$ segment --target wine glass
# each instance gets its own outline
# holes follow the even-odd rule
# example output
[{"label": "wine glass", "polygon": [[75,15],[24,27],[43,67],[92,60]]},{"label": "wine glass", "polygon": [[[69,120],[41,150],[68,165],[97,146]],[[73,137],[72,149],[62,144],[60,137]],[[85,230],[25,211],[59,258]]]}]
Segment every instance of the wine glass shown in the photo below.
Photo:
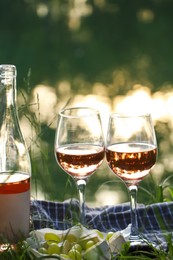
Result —
[{"label": "wine glass", "polygon": [[132,116],[113,113],[110,116],[109,120],[106,144],[106,158],[109,166],[113,173],[115,173],[118,177],[124,181],[129,191],[131,211],[131,224],[130,243],[132,246],[141,245],[145,243],[143,238],[139,235],[138,226],[136,207],[137,201],[137,195],[138,185],[145,176],[149,174],[150,170],[156,162],[157,154],[157,145],[154,127],[152,121],[150,114],[138,115],[132,115]]},{"label": "wine glass", "polygon": [[103,161],[105,152],[104,147],[104,141],[102,128],[100,116],[99,112],[95,109],[87,107],[74,107],[70,108],[67,108],[60,111],[56,130],[55,139],[55,153],[56,159],[58,163],[64,171],[72,177],[76,183],[79,194],[80,216],[80,222],[83,226],[85,223],[85,189],[88,178],[96,171]]}]

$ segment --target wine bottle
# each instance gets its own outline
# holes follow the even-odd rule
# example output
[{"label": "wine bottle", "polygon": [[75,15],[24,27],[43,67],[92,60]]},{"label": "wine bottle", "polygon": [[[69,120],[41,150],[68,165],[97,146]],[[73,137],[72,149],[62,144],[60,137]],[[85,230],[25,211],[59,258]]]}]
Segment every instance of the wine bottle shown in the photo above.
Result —
[{"label": "wine bottle", "polygon": [[15,65],[0,65],[0,241],[1,246],[5,241],[14,244],[28,236],[29,230],[30,206],[30,189],[31,167],[30,156],[21,131],[18,117],[18,113],[16,101],[16,78],[17,74]]}]

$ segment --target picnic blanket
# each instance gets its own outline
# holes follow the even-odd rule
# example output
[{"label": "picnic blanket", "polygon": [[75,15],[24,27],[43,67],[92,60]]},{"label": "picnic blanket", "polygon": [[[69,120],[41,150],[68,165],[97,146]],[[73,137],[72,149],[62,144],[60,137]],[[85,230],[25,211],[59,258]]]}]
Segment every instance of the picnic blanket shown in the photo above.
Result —
[{"label": "picnic blanket", "polygon": [[[63,230],[69,228],[79,222],[79,204],[77,200],[70,200],[62,202],[55,202],[39,200],[32,200],[31,203],[31,214],[32,226],[36,229],[47,227],[59,230]],[[139,204],[137,210],[139,230],[149,241],[154,242],[166,248],[167,237],[172,235],[173,229],[173,202],[166,202],[162,203],[157,203],[149,205],[144,205]],[[91,208],[86,206],[86,227],[93,229],[97,229],[103,232],[116,231],[121,231],[127,228],[131,221],[130,207],[129,203],[122,204],[113,206],[107,206],[95,208]]]}]

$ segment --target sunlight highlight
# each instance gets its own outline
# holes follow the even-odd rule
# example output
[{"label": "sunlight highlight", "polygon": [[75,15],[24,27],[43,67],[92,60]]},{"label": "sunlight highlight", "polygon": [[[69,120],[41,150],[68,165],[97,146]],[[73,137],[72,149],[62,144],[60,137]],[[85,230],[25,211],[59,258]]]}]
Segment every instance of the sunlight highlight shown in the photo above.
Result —
[{"label": "sunlight highlight", "polygon": [[81,23],[81,18],[85,16],[87,16],[91,14],[93,10],[92,11],[92,6],[88,4],[86,0],[74,0],[73,2],[73,6],[70,10],[69,15],[69,28],[73,30],[75,30],[79,28]]},{"label": "sunlight highlight", "polygon": [[[109,116],[111,112],[122,113],[134,114],[146,113],[150,113],[154,122],[160,121],[163,122],[169,122],[173,130],[173,90],[162,92],[164,91],[159,91],[152,94],[149,87],[141,85],[134,85],[133,89],[129,91],[126,95],[122,96],[116,96],[112,101],[107,95],[106,88],[103,84],[97,83],[93,85],[93,94],[83,95],[76,94],[68,106],[88,106],[96,109],[100,111],[104,134],[106,135]],[[66,105],[72,94],[71,87],[70,83],[67,81],[63,81],[58,84],[57,89],[53,87],[44,85],[38,85],[33,89],[31,103],[31,109],[35,114],[41,125],[42,122],[55,130],[57,118],[57,113]],[[27,136],[31,136],[30,132],[26,123],[27,120],[22,119],[21,121],[23,121],[22,126],[26,125],[26,131],[24,130]],[[21,96],[19,96],[20,104],[21,102]]]},{"label": "sunlight highlight", "polygon": [[36,109],[34,109],[38,119],[39,119],[41,123],[49,123],[53,119],[55,115],[55,111],[56,105],[58,101],[56,93],[54,88],[49,86],[41,85],[37,85],[34,89],[32,93],[32,97],[33,97],[31,102],[34,103],[38,103],[38,110]]},{"label": "sunlight highlight", "polygon": [[140,86],[141,85],[138,85],[134,87],[134,90],[128,92],[127,95],[128,96],[121,96],[115,97],[115,99],[113,101],[113,111],[118,112],[116,113],[131,114],[150,113],[150,112],[152,108],[152,99],[151,94],[149,88]]},{"label": "sunlight highlight", "polygon": [[137,14],[137,17],[139,21],[145,23],[149,23],[153,22],[155,16],[154,12],[150,9],[146,9],[142,8],[144,9],[140,9]]},{"label": "sunlight highlight", "polygon": [[173,122],[173,91],[167,91],[163,92],[159,91],[152,94],[149,88],[144,86],[136,85],[135,85],[133,90],[129,91],[126,96],[118,96],[114,98],[113,103],[113,112],[131,114],[149,113],[151,114],[154,121]]},{"label": "sunlight highlight", "polygon": [[120,203],[120,197],[122,201],[125,200],[125,196],[126,197],[123,191],[119,190],[115,191],[117,190],[111,190],[107,188],[106,189],[102,189],[96,192],[96,205],[102,206],[107,205],[116,205]]}]

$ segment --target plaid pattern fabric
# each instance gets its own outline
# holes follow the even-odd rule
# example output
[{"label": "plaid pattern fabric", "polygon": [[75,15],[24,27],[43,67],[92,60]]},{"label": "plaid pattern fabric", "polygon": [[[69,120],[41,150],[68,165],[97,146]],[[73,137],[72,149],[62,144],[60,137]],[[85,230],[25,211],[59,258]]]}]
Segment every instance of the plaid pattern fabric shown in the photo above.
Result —
[{"label": "plaid pattern fabric", "polygon": [[[35,229],[39,229],[41,228],[48,227],[61,230],[66,229],[79,222],[79,204],[77,200],[73,200],[62,202],[38,201],[31,201],[31,213],[32,223]],[[140,231],[150,240],[159,242],[164,243],[166,235],[173,232],[173,202],[165,203],[158,203],[145,206],[146,205],[138,205],[137,213],[138,215],[138,223]],[[89,228],[93,229],[95,228],[99,230],[104,232],[113,231],[120,231],[126,228],[131,222],[130,217],[130,207],[128,203],[114,206],[106,206],[98,208],[92,208],[86,207],[86,223]]]}]

